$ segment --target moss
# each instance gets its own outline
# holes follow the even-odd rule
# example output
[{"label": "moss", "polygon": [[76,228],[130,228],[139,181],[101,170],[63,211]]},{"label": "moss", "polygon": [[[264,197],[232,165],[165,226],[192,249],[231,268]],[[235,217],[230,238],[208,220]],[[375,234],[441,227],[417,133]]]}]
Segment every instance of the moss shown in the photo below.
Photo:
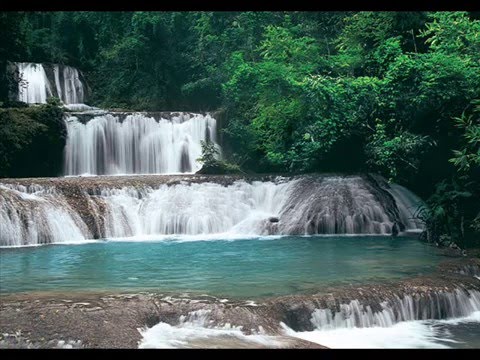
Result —
[{"label": "moss", "polygon": [[57,106],[49,104],[24,108],[16,108],[0,109],[0,177],[9,177],[55,176],[61,173],[63,154],[66,138],[66,128],[63,119],[63,110]]}]

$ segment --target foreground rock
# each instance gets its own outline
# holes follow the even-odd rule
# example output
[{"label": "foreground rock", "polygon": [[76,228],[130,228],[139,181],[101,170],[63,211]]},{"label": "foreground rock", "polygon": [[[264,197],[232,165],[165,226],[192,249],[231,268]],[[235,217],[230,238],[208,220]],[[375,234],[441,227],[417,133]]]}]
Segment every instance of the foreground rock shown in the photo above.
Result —
[{"label": "foreground rock", "polygon": [[[73,344],[77,347],[94,348],[137,348],[141,339],[140,329],[153,326],[161,321],[174,325],[179,322],[180,316],[199,309],[209,309],[213,311],[213,317],[220,323],[222,319],[249,325],[246,329],[255,328],[263,324],[272,333],[278,333],[279,327],[268,323],[268,319],[264,319],[244,303],[222,303],[210,297],[192,299],[184,298],[173,298],[158,294],[113,294],[83,293],[75,294],[29,293],[29,294],[2,296],[0,316],[0,347],[5,348],[25,347],[40,348],[53,348],[64,347]],[[286,348],[322,348],[317,344],[284,336]],[[251,329],[245,332],[251,334]]]}]

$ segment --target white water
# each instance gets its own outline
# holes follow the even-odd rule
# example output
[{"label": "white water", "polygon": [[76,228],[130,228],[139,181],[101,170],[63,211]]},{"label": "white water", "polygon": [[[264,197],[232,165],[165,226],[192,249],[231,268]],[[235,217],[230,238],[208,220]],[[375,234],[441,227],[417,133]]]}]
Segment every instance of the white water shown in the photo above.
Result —
[{"label": "white water", "polygon": [[389,302],[379,303],[383,311],[375,311],[368,305],[364,306],[357,300],[353,300],[348,304],[341,304],[339,312],[333,312],[329,309],[317,309],[312,313],[311,322],[317,329],[326,330],[357,327],[361,328],[372,327],[388,327],[399,322],[406,321],[432,319],[440,319],[446,317],[465,317],[477,311],[480,311],[480,292],[472,291],[469,295],[458,289],[454,293],[446,292],[440,292],[430,296],[427,300],[419,296],[412,296],[408,295],[402,298],[395,298]]},{"label": "white water", "polygon": [[[280,177],[273,181],[248,183],[244,181],[237,181],[228,186],[212,183],[182,183],[174,185],[161,185],[157,188],[145,187],[126,187],[119,189],[101,187],[92,195],[83,190],[74,198],[63,195],[62,191],[35,186],[26,187],[13,185],[3,186],[0,190],[1,246],[24,245],[70,241],[95,238],[129,238],[146,240],[184,236],[186,240],[226,239],[271,235],[348,234],[389,234],[393,221],[367,188],[364,180],[359,177],[330,177],[319,181],[308,181],[304,178],[289,180]],[[82,220],[81,208],[87,209],[87,215],[93,218],[94,222]],[[347,223],[350,218],[354,226],[338,226]],[[335,188],[332,183],[342,190],[332,194]],[[319,226],[318,224],[333,224],[328,226]]]},{"label": "white water", "polygon": [[186,234],[190,235],[224,233],[248,235],[266,235],[265,221],[271,216],[278,214],[291,190],[288,182],[277,186],[269,182],[255,182],[251,184],[239,181],[228,187],[212,183],[169,186],[163,185],[158,190],[139,192],[133,189],[111,190],[103,190],[101,195],[108,200],[109,215],[107,217],[109,231],[107,237],[160,234]]},{"label": "white water", "polygon": [[52,89],[42,64],[26,63],[17,63],[17,65],[22,81],[19,82],[19,87],[18,92],[19,96],[18,100],[28,103],[46,103],[47,97],[52,96]]},{"label": "white water", "polygon": [[390,188],[389,191],[396,200],[397,206],[400,211],[400,217],[401,221],[405,224],[408,229],[422,228],[422,224],[420,220],[416,216],[419,206],[423,203],[421,199],[401,185],[395,184],[390,184]]},{"label": "white water", "polygon": [[84,84],[81,82],[79,73],[77,69],[69,66],[64,66],[60,68],[58,65],[54,65],[54,71],[55,83],[58,95],[61,101],[65,104],[83,104],[85,100],[85,93]]},{"label": "white water", "polygon": [[290,329],[286,330],[288,334],[302,339],[323,345],[330,348],[447,348],[447,346],[438,342],[443,338],[430,326],[420,321],[413,321],[411,322],[403,322],[388,328],[378,327],[368,328],[335,329],[322,331],[300,332],[295,332]]},{"label": "white water", "polygon": [[[283,329],[283,334],[276,336],[268,335],[261,329],[250,336],[243,334],[241,326],[233,326],[228,323],[222,326],[215,325],[209,317],[210,310],[198,310],[181,317],[178,325],[174,326],[161,322],[149,329],[140,330],[142,337],[139,348],[220,348],[265,347],[276,348],[288,346],[292,338],[298,338],[332,348],[448,348],[459,342],[451,332],[456,326],[469,323],[476,324],[480,323],[480,292],[474,290],[469,295],[458,289],[455,293],[439,293],[452,301],[449,307],[443,308],[446,319],[428,319],[420,320],[411,310],[408,305],[409,301],[399,302],[390,307],[390,313],[394,314],[400,303],[407,320],[390,318],[390,322],[377,323],[378,319],[367,311],[359,312],[359,303],[356,299],[348,305],[343,306],[341,313],[336,313],[334,317],[342,317],[341,321],[334,322],[325,319],[324,310],[316,310],[312,315],[311,322],[317,329],[313,331],[295,331],[283,323],[279,323]],[[362,326],[358,326],[353,318],[360,314],[362,319]],[[436,306],[436,297],[429,297],[430,306]],[[369,322],[365,323],[365,318],[370,318]]]},{"label": "white water", "polygon": [[[106,237],[122,237],[157,234],[185,234],[189,235],[226,233],[246,235],[301,234],[389,234],[392,223],[380,204],[367,190],[359,178],[350,178],[330,177],[320,183],[306,184],[301,180],[274,183],[270,182],[258,182],[248,183],[239,181],[228,187],[211,183],[169,186],[165,185],[156,190],[148,189],[141,190],[130,188],[118,190],[102,190],[101,195],[107,204]],[[277,217],[280,221],[274,224],[268,220],[272,217]],[[322,225],[315,225],[312,232],[312,223]],[[338,191],[344,187],[345,193]],[[342,227],[338,224],[347,225]]]},{"label": "white water", "polygon": [[283,324],[286,334],[333,348],[449,348],[449,344],[456,342],[447,328],[466,323],[480,323],[480,291],[470,291],[469,295],[464,290],[457,289],[453,293],[445,292],[439,292],[422,299],[418,296],[408,295],[401,299],[397,298],[390,302],[381,303],[382,311],[372,311],[371,306],[364,306],[357,300],[353,300],[348,304],[340,304],[340,311],[334,312],[328,309],[317,309],[313,312],[310,320],[315,329],[314,331],[294,331]]},{"label": "white water", "polygon": [[301,332],[296,332],[286,327],[285,328],[287,334],[296,337],[332,348],[451,348],[459,340],[455,340],[451,333],[452,327],[462,324],[473,323],[478,323],[480,328],[480,310],[466,317],[443,320],[427,320],[402,322],[395,324],[390,327],[350,328],[342,328],[327,330],[320,330]]},{"label": "white water", "polygon": [[18,186],[13,189],[0,184],[0,238],[0,246],[40,245],[38,244],[84,241],[92,236],[77,213],[69,206],[64,197],[52,188],[33,187],[29,190],[22,186]]},{"label": "white water", "polygon": [[216,134],[216,120],[209,115],[181,113],[169,119],[156,119],[140,113],[133,113],[126,116],[122,122],[120,115],[106,114],[96,116],[84,124],[75,117],[70,117],[67,121],[68,136],[65,151],[65,175],[72,175],[91,174],[95,175],[114,174],[151,174],[196,172],[201,168],[201,164],[196,161],[201,155],[201,140],[209,139],[215,142]]},{"label": "white water", "polygon": [[209,327],[210,323],[208,317],[210,312],[206,310],[191,311],[187,316],[181,316],[178,326],[174,326],[161,322],[149,329],[145,329],[139,330],[142,336],[142,340],[140,341],[139,348],[238,348],[281,347],[282,343],[273,336],[269,336],[262,333],[258,333],[250,335],[246,335],[242,332],[242,328],[233,326],[227,323],[223,326]]},{"label": "white water", "polygon": [[16,63],[21,80],[18,86],[18,100],[28,103],[46,103],[47,98],[51,96],[56,96],[65,104],[82,104],[85,100],[85,96],[86,88],[80,77],[79,71],[73,67],[55,64],[50,65],[53,71],[53,78],[49,77],[45,65],[38,63]]},{"label": "white water", "polygon": [[63,106],[66,110],[74,112],[89,112],[106,113],[106,111],[99,108],[90,106],[82,103],[73,103],[71,104],[66,104]]},{"label": "white water", "polygon": [[393,223],[384,208],[383,204],[378,200],[366,181],[358,177],[329,176],[322,179],[313,181],[307,178],[301,180],[298,189],[289,199],[289,203],[282,211],[281,215],[285,220],[281,227],[288,228],[289,233],[297,234],[387,234],[391,232]]}]

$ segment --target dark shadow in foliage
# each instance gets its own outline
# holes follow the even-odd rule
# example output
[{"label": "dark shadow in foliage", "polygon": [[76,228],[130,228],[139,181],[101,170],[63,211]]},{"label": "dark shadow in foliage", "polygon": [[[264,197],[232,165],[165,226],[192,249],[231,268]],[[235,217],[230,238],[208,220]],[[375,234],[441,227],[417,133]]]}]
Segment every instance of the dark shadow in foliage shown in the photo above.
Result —
[{"label": "dark shadow in foliage", "polygon": [[66,128],[63,118],[63,111],[58,105],[58,101],[48,99],[49,103],[38,106],[0,109],[0,177],[31,177],[58,176],[62,173],[63,153],[67,135]]}]

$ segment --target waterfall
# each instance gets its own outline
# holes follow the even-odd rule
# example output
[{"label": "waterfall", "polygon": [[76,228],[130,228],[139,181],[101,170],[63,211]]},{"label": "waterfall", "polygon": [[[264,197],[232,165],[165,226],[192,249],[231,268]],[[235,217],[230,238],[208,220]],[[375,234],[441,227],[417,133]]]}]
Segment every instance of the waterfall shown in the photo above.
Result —
[{"label": "waterfall", "polygon": [[314,328],[320,330],[327,330],[343,328],[363,327],[390,327],[397,323],[404,321],[439,319],[466,317],[477,311],[480,311],[480,291],[474,290],[467,290],[458,288],[451,292],[439,291],[421,295],[409,294],[402,297],[396,295],[390,299],[380,303],[380,309],[375,310],[369,305],[364,305],[358,300],[353,300],[348,303],[340,304],[338,311],[327,309],[317,309],[313,312],[310,320]]},{"label": "waterfall", "polygon": [[301,184],[295,190],[281,214],[283,220],[281,227],[287,232],[293,234],[361,234],[365,233],[376,234],[390,234],[393,223],[391,217],[387,212],[379,197],[375,188],[359,177],[351,177],[331,176],[324,178],[314,178],[306,177],[300,180]]},{"label": "waterfall", "polygon": [[69,66],[61,66],[55,65],[53,69],[54,73],[55,81],[57,92],[61,101],[65,104],[83,104],[85,100],[85,92],[83,83],[80,79],[80,75],[77,69]]},{"label": "waterfall", "polygon": [[17,67],[20,74],[21,80],[18,85],[19,86],[18,93],[19,95],[18,100],[28,103],[46,103],[47,97],[52,96],[52,89],[44,68],[42,64],[26,63],[16,63]]},{"label": "waterfall", "polygon": [[54,64],[28,63],[15,63],[18,70],[20,79],[18,87],[18,100],[28,103],[46,103],[47,98],[51,96],[56,96],[65,104],[79,104],[84,103],[86,94],[86,86],[79,71],[72,67],[64,65]]},{"label": "waterfall", "polygon": [[400,218],[403,223],[409,229],[421,229],[422,225],[421,221],[415,216],[419,206],[423,204],[422,200],[410,191],[404,187],[400,185],[396,184],[391,184],[388,190],[395,200],[400,211]]},{"label": "waterfall", "polygon": [[280,312],[281,325],[287,335],[314,342],[333,348],[436,347],[450,347],[446,344],[457,342],[451,332],[452,326],[463,324],[474,324],[480,322],[480,281],[466,277],[458,284],[459,278],[443,278],[436,277],[429,279],[416,279],[411,284],[409,280],[393,285],[375,285],[344,289],[333,290],[333,293],[308,297],[285,297],[276,307]]},{"label": "waterfall", "polygon": [[[266,181],[247,181],[240,179],[224,185],[210,181],[205,177],[198,181],[199,177],[177,176],[178,182],[164,183],[170,177],[152,176],[132,179],[135,185],[128,181],[121,187],[122,177],[110,182],[102,178],[60,178],[46,186],[34,183],[27,186],[20,180],[3,184],[0,190],[0,245],[19,245],[57,242],[96,238],[115,238],[174,235],[206,235],[217,234],[245,236],[250,235],[335,234],[390,234],[393,223],[402,221],[394,215],[399,212],[400,218],[408,216],[401,207],[391,210],[383,203],[372,183],[360,176],[304,176],[288,178],[279,177]],[[24,179],[25,184],[32,180]],[[416,226],[412,223],[404,226]]]},{"label": "waterfall", "polygon": [[92,236],[78,214],[69,205],[66,199],[53,188],[46,188],[38,186],[27,187],[23,186],[8,187],[0,184],[0,245],[5,246],[36,245],[41,244],[85,240]]},{"label": "waterfall", "polygon": [[131,113],[126,115],[124,114],[107,113],[94,116],[86,122],[80,122],[78,115],[67,118],[67,143],[65,149],[65,175],[92,174],[96,175],[115,174],[149,174],[172,173],[188,173],[198,171],[201,166],[196,160],[201,154],[201,145],[200,141],[208,139],[215,142],[216,134],[216,120],[209,115],[178,113],[169,119],[162,117],[156,119],[154,114]]},{"label": "waterfall", "polygon": [[158,190],[149,190],[137,191],[131,188],[116,190],[105,189],[101,191],[100,199],[104,202],[106,216],[105,235],[109,237],[149,235],[161,234],[165,235],[184,234],[188,235],[213,234],[231,232],[239,234],[265,234],[267,230],[266,219],[273,214],[278,213],[284,201],[284,196],[288,190],[288,183],[277,187],[271,183],[256,182],[252,184],[239,182],[227,187],[212,183],[170,186],[162,185]]},{"label": "waterfall", "polygon": [[18,100],[28,103],[46,103],[48,97],[55,96],[59,98],[72,116],[66,118],[66,123],[68,136],[65,151],[65,175],[155,174],[190,173],[198,171],[202,166],[195,160],[201,156],[201,140],[216,141],[216,120],[209,115],[181,113],[110,113],[84,104],[87,88],[81,73],[73,67],[56,64],[24,63],[15,63],[18,70],[20,80],[18,84]]}]

